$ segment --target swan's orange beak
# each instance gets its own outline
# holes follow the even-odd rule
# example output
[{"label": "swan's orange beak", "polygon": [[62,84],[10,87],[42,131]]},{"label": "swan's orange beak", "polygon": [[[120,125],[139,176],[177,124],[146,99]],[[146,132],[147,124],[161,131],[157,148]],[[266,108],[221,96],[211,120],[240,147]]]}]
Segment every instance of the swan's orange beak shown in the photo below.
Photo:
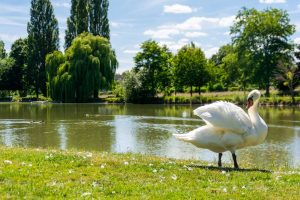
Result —
[{"label": "swan's orange beak", "polygon": [[247,100],[247,103],[246,108],[249,109],[253,104],[253,100],[254,99],[250,98]]}]

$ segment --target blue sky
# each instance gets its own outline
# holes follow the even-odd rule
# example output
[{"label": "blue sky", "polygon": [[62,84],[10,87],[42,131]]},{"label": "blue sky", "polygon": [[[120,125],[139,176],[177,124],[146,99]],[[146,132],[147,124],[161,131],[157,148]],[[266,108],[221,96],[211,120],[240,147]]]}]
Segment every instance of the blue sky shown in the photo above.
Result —
[{"label": "blue sky", "polygon": [[[290,38],[300,44],[300,0],[146,0],[110,0],[109,15],[111,34],[111,42],[114,49],[116,50],[119,63],[119,73],[134,67],[133,59],[134,55],[139,51],[139,47],[142,42],[149,39],[153,39],[157,41],[161,44],[166,44],[174,53],[182,46],[192,41],[196,43],[205,53],[208,58],[217,51],[220,46],[230,42],[229,27],[233,23],[234,17],[242,7],[253,8],[261,10],[269,7],[273,7],[287,10],[290,16],[291,23],[296,25],[297,32]],[[8,52],[12,42],[21,37],[26,37],[27,33],[27,23],[29,20],[30,0],[0,0],[0,39],[4,41]],[[61,50],[63,48],[64,38],[64,34],[66,27],[66,20],[70,12],[70,0],[51,0],[54,7],[56,17],[59,21]]]}]

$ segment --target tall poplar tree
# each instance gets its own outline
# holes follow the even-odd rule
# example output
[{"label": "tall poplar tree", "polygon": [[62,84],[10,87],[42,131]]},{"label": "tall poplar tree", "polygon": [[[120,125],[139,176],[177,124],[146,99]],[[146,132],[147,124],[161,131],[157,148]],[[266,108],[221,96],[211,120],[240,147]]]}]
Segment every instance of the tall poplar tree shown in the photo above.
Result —
[{"label": "tall poplar tree", "polygon": [[110,37],[110,30],[109,26],[108,13],[109,1],[107,0],[91,0],[90,3],[90,8],[89,12],[90,24],[89,28],[90,32],[94,35],[99,35],[108,39],[109,41]]},{"label": "tall poplar tree", "polygon": [[31,3],[30,17],[30,21],[27,26],[28,36],[28,63],[26,71],[29,83],[34,89],[38,99],[39,92],[41,91],[43,95],[46,95],[46,80],[45,63],[45,59],[47,54],[59,49],[59,32],[57,19],[55,18],[53,8],[49,0],[32,0]]},{"label": "tall poplar tree", "polygon": [[71,44],[74,38],[83,32],[89,32],[96,36],[98,35],[104,37],[110,41],[110,30],[109,25],[108,14],[109,0],[88,0],[90,1],[82,0],[71,0],[72,5],[71,8],[70,16],[67,20],[67,27],[65,39],[65,47],[66,49],[71,46]]},{"label": "tall poplar tree", "polygon": [[67,49],[71,44],[72,40],[77,36],[76,23],[76,13],[78,0],[72,0],[71,3],[71,7],[70,16],[67,20],[67,28],[65,32],[65,43],[64,47]]},{"label": "tall poplar tree", "polygon": [[89,1],[83,0],[77,0],[78,2],[76,8],[76,26],[77,34],[76,36],[84,32],[88,32],[88,25],[89,27],[88,18],[88,6]]}]

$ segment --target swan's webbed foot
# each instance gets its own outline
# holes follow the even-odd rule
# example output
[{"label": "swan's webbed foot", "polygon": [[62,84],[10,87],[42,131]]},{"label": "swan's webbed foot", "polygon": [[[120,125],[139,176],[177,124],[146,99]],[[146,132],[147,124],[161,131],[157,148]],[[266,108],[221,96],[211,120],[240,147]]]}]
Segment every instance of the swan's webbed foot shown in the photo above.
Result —
[{"label": "swan's webbed foot", "polygon": [[232,153],[232,155],[234,163],[234,167],[235,169],[239,169],[239,168],[236,158],[236,154],[234,153]]},{"label": "swan's webbed foot", "polygon": [[222,153],[219,153],[218,167],[222,167],[222,163],[221,161],[222,155]]}]

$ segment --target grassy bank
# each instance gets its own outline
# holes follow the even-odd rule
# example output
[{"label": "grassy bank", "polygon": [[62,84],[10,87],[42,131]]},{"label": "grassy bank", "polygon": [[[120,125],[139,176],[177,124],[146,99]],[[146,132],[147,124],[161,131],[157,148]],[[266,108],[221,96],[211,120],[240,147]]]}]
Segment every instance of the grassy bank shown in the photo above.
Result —
[{"label": "grassy bank", "polygon": [[63,151],[13,148],[0,147],[0,199],[6,199],[27,198],[32,199],[46,197],[53,199],[101,199],[224,199],[300,199],[300,169],[278,168],[259,170],[250,164],[242,163],[241,167],[246,169],[238,171],[233,171],[227,168],[220,169],[213,167],[205,167],[210,164],[190,160],[186,161],[131,154],[117,154]]}]

